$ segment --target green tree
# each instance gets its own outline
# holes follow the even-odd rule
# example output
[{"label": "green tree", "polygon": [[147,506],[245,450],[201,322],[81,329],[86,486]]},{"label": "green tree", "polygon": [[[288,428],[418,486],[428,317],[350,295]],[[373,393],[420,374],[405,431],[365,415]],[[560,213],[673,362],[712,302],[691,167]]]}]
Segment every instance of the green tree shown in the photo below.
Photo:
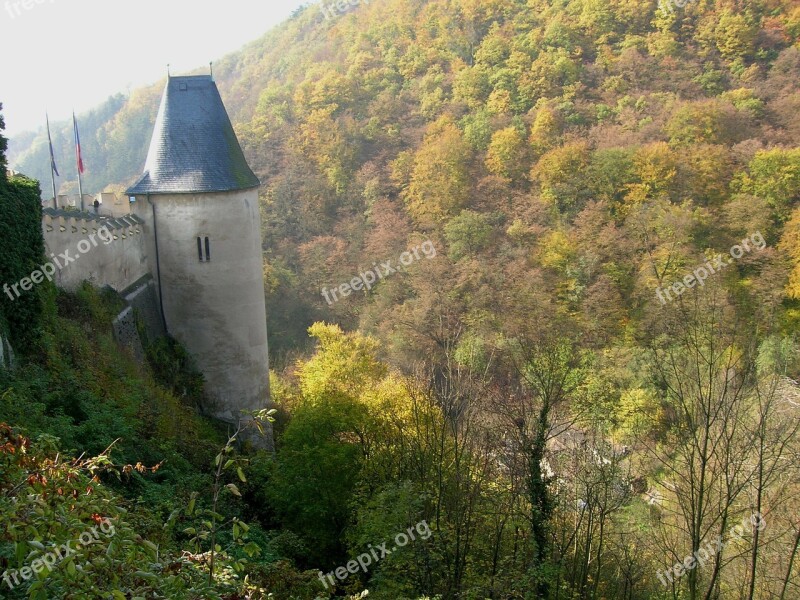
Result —
[{"label": "green tree", "polygon": [[488,149],[492,136],[491,117],[484,107],[473,113],[465,116],[460,123],[464,131],[464,138],[475,151],[484,151]]},{"label": "green tree", "polygon": [[790,218],[785,225],[779,246],[779,249],[786,253],[790,259],[791,263],[791,269],[788,282],[786,286],[786,292],[787,296],[796,300],[800,298],[800,208],[796,208],[792,213]]},{"label": "green tree", "polygon": [[780,220],[785,220],[794,206],[800,199],[800,149],[774,149],[758,151],[748,166],[748,174],[742,178],[742,187],[744,191],[765,199],[774,210]]},{"label": "green tree", "polygon": [[316,564],[334,566],[344,559],[346,547],[342,536],[351,522],[350,507],[363,466],[363,450],[358,441],[365,422],[369,417],[365,408],[349,397],[339,394],[328,394],[318,403],[304,403],[296,408],[285,431],[278,441],[279,450],[273,475],[269,480],[268,496],[286,526],[301,537],[310,550],[307,558]]},{"label": "green tree", "polygon": [[590,151],[587,143],[582,141],[570,143],[545,153],[533,168],[531,174],[531,179],[539,185],[543,199],[554,206],[562,214],[573,215],[578,212],[589,197],[589,188],[585,176],[585,172],[590,163]]},{"label": "green tree", "polygon": [[405,198],[410,213],[421,225],[430,226],[453,214],[465,206],[469,196],[469,175],[468,164],[470,150],[457,126],[450,119],[442,119],[430,126],[423,143],[415,155],[413,172]]},{"label": "green tree", "polygon": [[672,198],[676,193],[676,188],[679,169],[679,159],[676,153],[664,142],[655,142],[636,149],[633,157],[635,173],[637,177],[637,182],[630,185],[625,204],[634,205],[654,199]]},{"label": "green tree", "polygon": [[616,148],[598,150],[592,153],[591,160],[587,174],[593,198],[604,201],[616,211],[623,202],[627,187],[635,181],[633,157],[633,151],[628,149]]},{"label": "green tree", "polygon": [[477,109],[483,106],[492,89],[490,81],[490,69],[480,63],[471,67],[464,67],[456,73],[453,84],[454,100],[466,103],[470,108]]},{"label": "green tree", "polygon": [[730,104],[716,99],[711,99],[690,103],[678,109],[670,119],[665,128],[666,133],[670,136],[670,141],[675,144],[682,145],[702,143],[713,144],[730,144],[737,140],[737,136],[741,135],[742,124],[737,122],[735,112]]},{"label": "green tree", "polygon": [[526,142],[525,137],[518,127],[511,126],[494,133],[489,146],[486,161],[487,168],[494,174],[516,182],[522,178],[527,170]]},{"label": "green tree", "polygon": [[747,15],[740,13],[734,13],[725,9],[720,16],[714,31],[716,46],[724,58],[731,60],[743,60],[751,57],[754,50],[758,29],[750,21]]},{"label": "green tree", "polygon": [[489,219],[486,215],[469,210],[465,210],[448,222],[444,229],[449,248],[449,255],[452,260],[457,261],[465,257],[472,257],[484,249],[490,241],[493,229]]},{"label": "green tree", "polygon": [[558,145],[563,128],[563,120],[559,111],[558,111],[546,104],[537,111],[531,128],[530,141],[531,147],[534,153],[539,156]]}]

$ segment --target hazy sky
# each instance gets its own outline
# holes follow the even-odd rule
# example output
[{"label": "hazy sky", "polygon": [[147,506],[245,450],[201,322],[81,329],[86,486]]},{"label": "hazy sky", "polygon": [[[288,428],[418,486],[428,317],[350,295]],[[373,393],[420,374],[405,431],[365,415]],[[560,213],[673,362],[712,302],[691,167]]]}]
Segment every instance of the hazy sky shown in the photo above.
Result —
[{"label": "hazy sky", "polygon": [[68,118],[73,108],[79,113],[99,104],[110,95],[153,82],[164,76],[168,62],[173,74],[179,74],[207,64],[261,36],[309,0],[228,0],[212,2],[204,0],[0,0],[0,100],[3,104],[7,137],[43,125],[46,109],[52,121]]}]

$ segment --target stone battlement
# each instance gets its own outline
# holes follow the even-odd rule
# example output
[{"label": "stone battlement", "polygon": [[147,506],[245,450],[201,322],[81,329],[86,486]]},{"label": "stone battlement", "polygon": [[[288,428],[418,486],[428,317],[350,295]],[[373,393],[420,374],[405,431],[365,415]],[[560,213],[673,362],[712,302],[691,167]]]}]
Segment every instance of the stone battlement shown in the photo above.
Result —
[{"label": "stone battlement", "polygon": [[130,214],[115,218],[94,213],[50,208],[44,208],[43,212],[43,227],[45,234],[57,230],[62,233],[68,232],[85,235],[91,233],[96,233],[98,229],[104,227],[112,233],[116,232],[124,238],[130,235],[137,235],[141,234],[144,222],[138,215]]},{"label": "stone battlement", "polygon": [[68,250],[75,260],[63,265],[56,273],[56,284],[65,289],[75,290],[85,279],[99,286],[108,285],[118,291],[122,291],[148,273],[147,246],[143,230],[144,221],[136,215],[131,214],[115,218],[82,211],[44,208],[42,218],[43,234],[48,255],[57,256]]}]

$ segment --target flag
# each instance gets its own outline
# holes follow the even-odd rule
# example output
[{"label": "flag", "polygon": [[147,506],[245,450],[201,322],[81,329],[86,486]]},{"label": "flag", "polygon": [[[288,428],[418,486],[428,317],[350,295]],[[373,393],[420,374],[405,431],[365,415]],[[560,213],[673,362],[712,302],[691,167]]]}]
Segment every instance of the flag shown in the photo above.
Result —
[{"label": "flag", "polygon": [[73,115],[74,133],[76,149],[76,154],[77,166],[79,174],[83,174],[85,169],[84,168],[82,157],[80,141],[77,123],[74,112]]},{"label": "flag", "polygon": [[47,123],[47,128],[49,147],[50,156],[51,164],[51,169],[55,174],[56,176],[60,176],[55,163],[54,154],[51,137],[49,125],[49,115],[46,115]]}]

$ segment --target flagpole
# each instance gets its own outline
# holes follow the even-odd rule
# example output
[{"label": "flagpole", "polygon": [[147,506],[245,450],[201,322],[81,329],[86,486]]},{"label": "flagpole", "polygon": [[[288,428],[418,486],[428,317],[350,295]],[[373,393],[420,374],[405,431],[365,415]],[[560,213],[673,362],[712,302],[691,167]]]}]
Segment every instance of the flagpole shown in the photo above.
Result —
[{"label": "flagpole", "polygon": [[81,211],[85,210],[84,204],[84,200],[82,186],[82,179],[79,171],[78,176],[79,189],[80,201],[80,207]]},{"label": "flagpole", "polygon": [[58,204],[55,180],[55,166],[52,148],[52,143],[50,134],[49,121],[49,114],[46,113],[46,121],[47,125],[48,139],[50,151],[50,165],[51,177],[53,196],[53,205],[54,209],[58,209]]},{"label": "flagpole", "polygon": [[73,110],[73,119],[75,143],[76,161],[76,165],[78,173],[78,178],[80,202],[80,211],[85,211],[84,203],[81,172],[81,161],[79,141],[76,117]]},{"label": "flagpole", "polygon": [[51,164],[51,178],[53,194],[53,205],[55,209],[58,209],[58,203],[56,189],[55,179],[55,175],[52,166],[52,162]]},{"label": "flagpole", "polygon": [[53,208],[58,209],[58,197],[56,194],[56,175],[53,171],[53,161],[50,161],[50,179],[53,183]]}]

